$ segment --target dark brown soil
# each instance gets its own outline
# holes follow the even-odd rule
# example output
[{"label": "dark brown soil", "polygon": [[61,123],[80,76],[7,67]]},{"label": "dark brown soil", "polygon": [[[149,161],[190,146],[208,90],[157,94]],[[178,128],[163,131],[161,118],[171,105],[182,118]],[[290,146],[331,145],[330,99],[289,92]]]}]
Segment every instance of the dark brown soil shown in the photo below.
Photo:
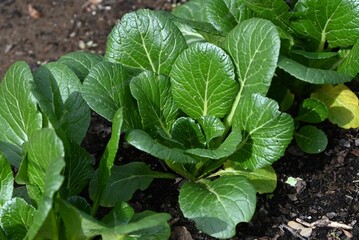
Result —
[{"label": "dark brown soil", "polygon": [[[324,153],[316,155],[309,155],[301,153],[295,146],[291,146],[284,157],[273,165],[278,174],[278,186],[273,194],[259,195],[256,214],[250,224],[239,224],[236,239],[359,239],[359,228],[357,222],[359,218],[359,130],[341,130],[329,124],[325,124],[321,126],[329,136],[329,146]],[[18,60],[24,60],[34,67],[41,63],[53,60],[66,53],[83,49],[102,53],[105,48],[106,37],[118,19],[126,12],[141,8],[162,9],[169,10],[174,3],[180,1],[152,0],[142,0],[132,1],[128,0],[76,1],[57,0],[51,1],[40,0],[36,1],[24,0],[0,0],[0,80],[11,64]],[[139,212],[146,209],[169,212],[173,217],[171,221],[172,231],[172,239],[213,239],[199,232],[193,223],[183,218],[177,204],[178,192],[178,184],[168,180],[155,180],[147,191],[137,193],[131,203]],[[107,140],[110,128],[109,123],[95,116],[85,143],[91,153],[100,157]],[[158,170],[163,170],[163,166],[156,160],[144,154],[122,145],[123,161],[145,160]],[[287,226],[288,222],[297,220],[311,223],[321,220],[322,225],[315,226],[309,238],[301,237]],[[326,217],[328,222],[341,223],[354,229],[343,230],[343,226],[329,227],[322,223]],[[295,178],[299,184],[293,187],[286,183],[289,177]],[[359,87],[353,85],[354,91],[359,92]]]}]

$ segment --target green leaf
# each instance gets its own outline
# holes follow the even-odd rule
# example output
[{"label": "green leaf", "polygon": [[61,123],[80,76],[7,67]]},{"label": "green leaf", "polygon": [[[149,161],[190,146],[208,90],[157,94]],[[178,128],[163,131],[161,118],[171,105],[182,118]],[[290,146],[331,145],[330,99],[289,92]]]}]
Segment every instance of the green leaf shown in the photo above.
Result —
[{"label": "green leaf", "polygon": [[146,71],[133,78],[130,84],[131,93],[136,99],[144,130],[154,137],[157,133],[158,129],[162,129],[167,135],[170,135],[170,130],[174,121],[179,113],[179,111],[171,95],[170,83],[170,79],[162,75],[158,75],[150,71]]},{"label": "green leaf", "polygon": [[115,226],[129,223],[130,221],[133,217],[135,213],[135,212],[131,206],[127,203],[123,202],[118,202],[115,206],[111,211],[111,212],[106,215],[101,221],[107,225],[108,226],[114,227]]},{"label": "green leaf", "polygon": [[328,141],[327,137],[323,131],[313,126],[309,125],[302,127],[299,131],[294,134],[294,137],[300,149],[305,152],[310,154],[314,154],[322,152],[325,150],[328,143]]},{"label": "green leaf", "polygon": [[92,67],[103,60],[103,56],[94,53],[88,52],[72,52],[62,56],[57,62],[59,62],[66,65],[67,66],[77,75],[81,82],[83,82]]},{"label": "green leaf", "polygon": [[67,197],[67,201],[72,205],[78,209],[86,213],[90,214],[91,210],[91,206],[90,205],[84,197],[78,196],[72,196],[68,198]]},{"label": "green leaf", "polygon": [[90,183],[90,197],[94,200],[94,204],[92,210],[92,215],[94,215],[96,210],[100,203],[111,175],[111,168],[113,167],[117,152],[120,139],[122,126],[124,117],[123,108],[120,108],[115,114],[113,121],[112,131],[110,140],[107,144],[105,151],[101,158],[99,168],[97,173],[94,177]]},{"label": "green leaf", "polygon": [[196,123],[193,119],[186,117],[182,117],[177,119],[173,126],[171,133],[171,137],[178,142],[180,142],[185,148],[189,148],[204,147],[205,143],[205,138],[202,132],[200,125]]},{"label": "green leaf", "polygon": [[184,154],[184,150],[179,149],[175,148],[169,148],[164,145],[157,142],[149,135],[145,132],[141,130],[133,130],[127,134],[125,140],[130,144],[136,148],[162,160],[167,160],[172,161],[176,163],[195,163],[196,160],[189,156]]},{"label": "green leaf", "polygon": [[29,136],[34,132],[41,128],[42,124],[42,118],[37,109],[36,101],[30,91],[30,84],[34,81],[29,66],[24,62],[15,62],[7,71],[0,85],[0,150],[12,165],[19,167],[22,160],[22,151],[21,147],[23,143],[27,141]]},{"label": "green leaf", "polygon": [[224,125],[218,117],[212,116],[203,116],[198,120],[202,128],[206,138],[206,142],[208,146],[211,140],[222,135],[223,134],[225,130],[225,126]]},{"label": "green leaf", "polygon": [[309,123],[319,123],[323,121],[327,118],[328,114],[328,109],[324,103],[317,99],[311,98],[307,99],[305,99],[301,104],[297,117],[294,119],[297,121],[303,121]]},{"label": "green leaf", "polygon": [[288,27],[290,15],[289,8],[288,4],[285,1],[281,0],[244,0],[245,5],[250,9],[256,13],[258,17],[270,20],[276,25],[287,31],[290,29]]},{"label": "green leaf", "polygon": [[178,107],[192,118],[199,119],[203,116],[213,116],[222,117],[229,112],[235,96],[238,91],[238,86],[234,79],[234,70],[233,65],[228,55],[221,49],[210,43],[197,43],[190,46],[190,48],[183,51],[174,64],[171,74],[171,83],[173,97]]},{"label": "green leaf", "polygon": [[291,75],[302,81],[314,84],[339,84],[353,80],[351,76],[344,73],[340,73],[332,70],[328,70],[312,68],[307,67],[287,57],[281,56],[278,63],[278,67]]},{"label": "green leaf", "polygon": [[276,68],[279,54],[280,44],[280,39],[275,25],[267,20],[253,18],[242,22],[230,32],[225,41],[225,48],[232,58],[235,64],[237,77],[241,85],[241,89],[239,93],[241,96],[248,95],[250,96],[253,93],[259,93],[263,95],[266,95]]},{"label": "green leaf", "polygon": [[9,163],[8,162],[4,155],[0,152],[0,208],[4,203],[12,198],[14,186],[14,178],[12,170]]},{"label": "green leaf", "polygon": [[56,62],[52,62],[42,66],[37,69],[34,74],[34,81],[33,92],[39,102],[41,108],[53,126],[56,130],[61,129],[65,132],[68,138],[77,143],[81,143],[86,134],[88,128],[90,124],[91,115],[90,114],[90,109],[82,98],[83,97],[79,94],[81,83],[79,79],[73,71],[64,64]]},{"label": "green leaf", "polygon": [[134,68],[139,68],[143,70],[150,70],[156,73],[168,75],[177,56],[187,47],[186,42],[180,31],[169,18],[158,12],[147,10],[137,10],[139,11],[125,14],[117,25],[113,29],[108,38],[105,58],[110,61],[120,63],[126,66]]},{"label": "green leaf", "polygon": [[238,148],[240,149],[229,159],[233,161],[241,162],[243,169],[249,169],[261,168],[270,165],[284,155],[286,149],[292,139],[294,125],[291,116],[278,110],[279,106],[275,101],[257,94],[254,94],[250,97],[246,96],[240,103],[235,114],[233,126],[241,130],[243,139],[243,140]]},{"label": "green leaf", "polygon": [[314,50],[322,51],[326,42],[329,44],[329,48],[342,47],[346,47],[354,44],[357,40],[359,36],[359,31],[358,27],[359,23],[359,6],[356,1],[340,0],[324,0],[320,1],[314,0],[304,0],[298,1],[295,6],[291,26],[295,30],[297,34],[306,38],[311,39],[315,46],[319,46]]},{"label": "green leaf", "polygon": [[359,52],[359,40],[357,40],[353,47],[348,54],[344,59],[343,63],[338,67],[338,72],[344,73],[354,77],[359,73],[359,58],[358,60]]},{"label": "green leaf", "polygon": [[237,149],[238,144],[240,143],[242,139],[241,132],[239,131],[232,130],[232,131],[229,135],[217,149],[207,149],[199,148],[189,149],[184,152],[191,154],[205,158],[215,159],[219,159],[230,156],[230,155],[234,153]]},{"label": "green leaf", "polygon": [[256,192],[261,193],[270,193],[274,191],[276,187],[277,183],[277,176],[274,170],[270,165],[265,167],[252,170],[247,169],[247,170],[244,169],[238,164],[230,161],[225,164],[225,169],[219,171],[211,176],[225,176],[229,175],[230,176],[235,175],[246,177],[249,182],[254,186]]},{"label": "green leaf", "polygon": [[107,207],[111,207],[115,206],[118,202],[125,202],[131,199],[133,194],[137,190],[145,190],[151,183],[154,178],[164,178],[171,179],[175,178],[170,174],[167,174],[150,170],[149,166],[144,163],[140,162],[134,162],[121,166],[114,166],[111,170],[111,175],[109,179],[107,184],[103,190],[101,201],[101,206]]},{"label": "green leaf", "polygon": [[255,210],[256,200],[256,192],[252,185],[243,176],[224,176],[213,181],[189,182],[185,183],[180,190],[179,201],[180,207],[185,217],[195,221],[198,229],[216,238],[230,238],[234,236],[236,232],[235,229],[236,225],[241,222],[249,222],[253,215]]},{"label": "green leaf", "polygon": [[28,230],[33,222],[33,218],[35,210],[35,208],[28,204],[23,199],[19,198],[14,198],[4,204],[0,209],[0,225],[7,237],[12,240],[22,240],[26,235]]},{"label": "green leaf", "polygon": [[130,91],[130,80],[132,77],[131,73],[121,65],[103,61],[98,64],[91,69],[83,84],[81,91],[83,97],[91,108],[97,113],[110,121],[112,121],[117,110],[122,106],[125,113],[127,113],[124,117],[124,129],[132,129],[140,126],[140,121],[136,107],[135,101],[132,97]]},{"label": "green leaf", "polygon": [[335,86],[329,85],[325,85],[311,94],[311,97],[318,99],[324,103],[327,107],[329,111],[328,119],[333,123],[338,125],[338,126],[346,129],[359,127],[359,100],[355,93],[352,92],[349,88],[342,84]]},{"label": "green leaf", "polygon": [[78,194],[80,194],[87,185],[92,177],[94,172],[93,167],[94,160],[92,156],[83,148],[75,143],[71,143],[73,144],[65,148],[66,155],[65,153],[65,160],[66,164],[65,171],[64,176],[65,174],[65,182],[64,186],[66,186],[68,195],[71,196]]},{"label": "green leaf", "polygon": [[208,2],[205,0],[191,0],[177,6],[172,10],[172,14],[178,17],[194,21],[202,22],[206,22],[207,21],[206,12],[207,12],[205,7],[202,7]]},{"label": "green leaf", "polygon": [[207,11],[206,13],[208,20],[217,30],[229,33],[236,25],[244,20],[251,18],[254,14],[246,5],[243,0],[213,0],[211,1],[207,1],[205,7]]},{"label": "green leaf", "polygon": [[289,52],[291,56],[292,55],[294,54],[297,55],[304,57],[308,59],[317,60],[326,59],[338,56],[338,52],[308,52],[301,50],[293,50]]},{"label": "green leaf", "polygon": [[30,240],[34,239],[36,235],[45,221],[53,205],[53,199],[55,194],[60,188],[65,178],[61,174],[65,166],[63,145],[61,141],[56,135],[55,131],[52,129],[48,129],[44,128],[34,133],[30,138],[27,146],[26,147],[28,158],[28,168],[29,188],[35,188],[41,194],[39,199],[36,199],[38,207],[34,215],[33,223],[28,231],[28,236]]}]

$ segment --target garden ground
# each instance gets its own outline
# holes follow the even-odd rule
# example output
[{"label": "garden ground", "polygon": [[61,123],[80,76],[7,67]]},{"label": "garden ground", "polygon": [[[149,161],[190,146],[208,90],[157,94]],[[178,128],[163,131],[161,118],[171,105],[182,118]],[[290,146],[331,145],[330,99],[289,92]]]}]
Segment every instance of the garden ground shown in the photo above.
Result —
[{"label": "garden ground", "polygon": [[[290,146],[284,157],[274,164],[278,177],[278,185],[274,194],[258,195],[257,212],[249,224],[239,224],[237,234],[233,239],[359,239],[359,130],[341,130],[330,124],[325,123],[319,126],[329,135],[329,145],[325,152],[315,155],[308,155],[301,152],[294,146]],[[103,53],[107,36],[118,19],[126,12],[141,8],[162,9],[169,10],[178,1],[172,0],[83,0],[79,1],[55,0],[51,1],[45,0],[32,1],[28,0],[0,0],[0,80],[11,64],[18,60],[25,60],[33,68],[43,63],[54,60],[64,54],[73,51],[84,50]],[[193,239],[213,239],[197,231],[193,223],[183,218],[177,204],[178,192],[181,179],[175,181],[165,180],[157,180],[144,192],[137,192],[130,204],[138,211],[148,209],[169,213],[174,217],[170,222],[172,229],[172,239],[188,240]],[[94,115],[90,130],[83,144],[95,157],[101,155],[110,133],[110,124],[98,116]],[[163,165],[155,159],[122,144],[121,149],[121,160],[127,162],[137,160],[146,161],[156,170],[165,170]],[[350,87],[358,94],[359,85],[351,83]],[[300,223],[302,236],[295,229],[295,223]]]}]

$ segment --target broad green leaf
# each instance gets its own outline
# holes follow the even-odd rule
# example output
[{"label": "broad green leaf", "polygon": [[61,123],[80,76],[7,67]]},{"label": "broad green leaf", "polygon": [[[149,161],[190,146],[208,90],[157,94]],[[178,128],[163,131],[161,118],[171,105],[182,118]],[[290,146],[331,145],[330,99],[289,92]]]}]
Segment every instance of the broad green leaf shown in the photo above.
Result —
[{"label": "broad green leaf", "polygon": [[239,147],[239,149],[230,159],[230,160],[241,163],[244,169],[250,169],[261,168],[270,165],[283,156],[287,147],[292,139],[294,125],[291,116],[285,113],[280,112],[278,104],[275,101],[257,94],[253,94],[251,97],[247,96],[243,98],[239,105],[235,114],[233,126],[241,130],[243,139]]},{"label": "broad green leaf", "polygon": [[14,198],[5,203],[0,209],[0,225],[7,237],[12,240],[22,240],[26,235],[30,227],[33,222],[33,215],[34,217],[35,208],[30,205],[20,198]]},{"label": "broad green leaf", "polygon": [[237,146],[238,146],[242,139],[241,132],[239,131],[232,130],[232,131],[229,135],[217,149],[207,149],[199,148],[189,149],[184,152],[191,154],[205,158],[215,159],[219,159],[230,156],[232,154],[237,150]]},{"label": "broad green leaf", "polygon": [[225,32],[229,32],[241,22],[254,16],[252,11],[246,5],[243,0],[213,0],[211,1],[207,1],[205,7],[208,20],[217,30]]},{"label": "broad green leaf", "polygon": [[94,172],[93,167],[94,160],[92,156],[83,148],[75,143],[71,143],[70,146],[65,147],[65,159],[66,165],[64,174],[65,176],[65,182],[64,186],[66,186],[68,195],[71,196],[78,194],[80,194],[87,185],[92,177]]},{"label": "broad green leaf", "polygon": [[310,154],[314,154],[322,152],[326,149],[328,142],[327,136],[325,134],[322,130],[310,125],[309,125],[302,127],[299,131],[294,134],[294,140],[295,138],[297,144],[301,150],[305,152]]},{"label": "broad green leaf", "polygon": [[171,161],[178,163],[195,163],[196,161],[195,159],[189,156],[184,154],[184,150],[173,148],[166,147],[165,145],[159,143],[153,139],[150,135],[145,132],[141,130],[133,130],[127,134],[125,140],[130,144],[136,148],[149,154],[162,160]]},{"label": "broad green leaf", "polygon": [[288,4],[285,1],[281,0],[244,0],[245,5],[250,9],[256,13],[258,17],[270,20],[271,21],[276,25],[288,31],[289,29],[288,27],[290,15],[289,8]]},{"label": "broad green leaf", "polygon": [[101,222],[106,223],[107,227],[108,226],[114,227],[115,226],[129,223],[130,221],[133,217],[135,213],[134,209],[127,203],[123,202],[121,202],[116,204],[114,208],[103,218],[102,218]]},{"label": "broad green leaf", "polygon": [[119,22],[113,29],[108,38],[105,58],[110,61],[120,63],[126,66],[134,68],[139,68],[143,70],[150,70],[156,73],[168,75],[176,58],[187,46],[184,38],[179,30],[169,18],[158,12],[147,10],[139,10],[135,12],[125,14]]},{"label": "broad green leaf", "polygon": [[202,22],[206,22],[207,21],[206,12],[207,12],[205,7],[203,7],[207,4],[207,0],[191,0],[177,6],[172,10],[172,14],[178,17],[194,21]]},{"label": "broad green leaf", "polygon": [[157,134],[158,129],[161,129],[169,135],[170,135],[170,130],[174,121],[179,113],[179,111],[172,97],[170,79],[163,75],[158,75],[150,71],[146,71],[133,78],[130,84],[131,93],[137,101],[138,107],[142,122],[143,127],[146,132],[150,133],[154,138]]},{"label": "broad green leaf", "polygon": [[111,170],[111,175],[109,179],[107,184],[103,190],[101,201],[101,206],[107,207],[111,207],[115,206],[118,202],[125,202],[131,199],[133,194],[137,190],[145,190],[151,183],[154,178],[164,178],[171,179],[175,178],[170,174],[167,174],[150,170],[149,166],[144,163],[140,162],[134,162],[121,166],[114,166]]},{"label": "broad green leaf", "polygon": [[125,113],[127,113],[124,117],[124,129],[132,129],[140,126],[140,121],[136,107],[135,101],[132,97],[130,91],[130,80],[132,77],[131,73],[121,65],[103,61],[98,64],[91,69],[83,84],[81,91],[83,97],[91,108],[97,113],[110,121],[112,121],[117,110],[122,106]]},{"label": "broad green leaf", "polygon": [[237,224],[241,222],[249,222],[253,215],[255,210],[256,200],[256,192],[252,185],[243,176],[224,176],[212,181],[204,180],[200,182],[188,182],[183,185],[180,190],[179,201],[180,207],[185,217],[195,221],[197,228],[207,234],[211,235],[212,237],[224,239],[233,237],[236,233],[235,229]]},{"label": "broad green leaf", "polygon": [[61,129],[66,133],[68,138],[77,143],[81,143],[86,134],[88,128],[90,124],[91,115],[90,114],[90,109],[82,98],[82,97],[79,93],[81,86],[81,82],[74,72],[64,64],[56,62],[52,62],[42,66],[37,69],[34,74],[34,81],[33,92],[39,102],[41,108],[53,126],[56,130]]},{"label": "broad green leaf", "polygon": [[90,214],[91,210],[91,207],[87,200],[83,197],[79,196],[72,196],[68,198],[67,197],[67,201],[72,205],[78,209],[86,213]]},{"label": "broad green leaf", "polygon": [[338,126],[346,129],[359,127],[359,102],[358,98],[349,88],[342,84],[336,86],[328,85],[324,85],[319,89],[312,93],[311,97],[318,99],[324,103],[327,107],[329,111],[328,119],[333,123],[338,125]]},{"label": "broad green leaf", "polygon": [[277,183],[277,176],[274,170],[271,166],[267,166],[262,168],[251,170],[241,168],[240,164],[235,163],[230,161],[225,164],[225,169],[219,171],[211,176],[228,176],[226,175],[233,176],[231,175],[247,177],[246,178],[254,187],[257,193],[270,193],[274,191],[276,187]]},{"label": "broad green leaf", "polygon": [[327,70],[307,67],[287,57],[281,56],[278,62],[278,67],[293,76],[302,81],[314,84],[339,84],[353,80],[351,76],[347,74],[338,72],[331,70]]},{"label": "broad green leaf", "polygon": [[182,117],[177,119],[173,126],[171,133],[171,138],[181,143],[185,148],[189,148],[204,147],[205,145],[205,138],[202,132],[200,125],[193,120],[193,119],[186,117]]},{"label": "broad green leaf", "polygon": [[65,166],[63,145],[61,141],[56,135],[55,131],[52,129],[48,129],[44,128],[31,135],[27,146],[26,147],[28,158],[28,168],[29,188],[37,188],[41,194],[41,199],[36,199],[38,208],[34,214],[34,218],[27,235],[30,240],[34,239],[47,217],[53,206],[53,199],[55,194],[60,188],[65,178],[61,174]]},{"label": "broad green leaf", "polygon": [[33,81],[33,77],[30,68],[26,63],[21,61],[22,62],[17,62],[10,66],[3,79],[0,85],[0,150],[11,164],[17,167],[19,167],[22,160],[22,151],[21,147],[23,143],[27,141],[29,136],[34,132],[41,128],[42,124],[42,119],[41,115],[37,109],[36,101],[30,91],[30,85]]},{"label": "broad green leaf", "polygon": [[[97,173],[94,177],[90,183],[90,197],[94,200],[93,211],[96,211],[100,203],[104,193],[106,185],[107,185],[111,175],[111,168],[113,167],[117,152],[120,139],[124,116],[123,108],[120,108],[115,114],[113,121],[111,137],[105,149],[105,151],[101,158],[99,168]],[[96,212],[92,212],[93,216]]]},{"label": "broad green leaf", "polygon": [[58,62],[65,64],[67,66],[77,75],[81,82],[83,82],[92,67],[96,65],[99,62],[103,60],[103,56],[94,53],[88,52],[74,52],[63,55],[58,61]]},{"label": "broad green leaf", "polygon": [[319,123],[325,120],[328,116],[328,109],[324,103],[317,99],[313,98],[309,98],[304,100],[300,106],[298,114],[296,118],[294,119],[297,121],[303,121],[309,123]]},{"label": "broad green leaf", "polygon": [[12,170],[10,165],[4,155],[0,152],[0,208],[4,203],[12,198],[14,186],[14,178]]},{"label": "broad green leaf", "polygon": [[240,92],[241,96],[248,95],[250,96],[253,93],[259,93],[263,95],[266,95],[276,68],[279,54],[280,44],[280,39],[278,33],[274,24],[267,20],[253,18],[242,22],[230,32],[225,41],[225,48],[232,58],[236,68],[236,72],[241,88]]},{"label": "broad green leaf", "polygon": [[338,52],[308,52],[301,50],[293,50],[289,52],[290,55],[294,55],[293,54],[301,56],[306,58],[309,59],[317,60],[326,59],[338,56]]},{"label": "broad green leaf", "polygon": [[192,45],[180,54],[173,66],[171,73],[171,84],[173,97],[178,107],[192,118],[199,119],[203,116],[213,116],[222,117],[229,112],[235,96],[238,91],[238,86],[234,79],[234,70],[233,65],[228,55],[221,49],[210,43],[197,43]]},{"label": "broad green leaf", "polygon": [[311,39],[317,48],[316,50],[322,51],[326,42],[329,44],[329,48],[342,47],[347,47],[354,44],[359,36],[359,5],[357,1],[347,0],[324,0],[320,1],[316,0],[303,0],[296,3],[291,24],[291,28],[294,29],[297,34],[305,38]]},{"label": "broad green leaf", "polygon": [[353,47],[348,54],[344,59],[343,63],[338,67],[338,72],[345,73],[353,77],[355,77],[359,72],[359,57],[358,59],[359,53],[359,40],[357,40]]},{"label": "broad green leaf", "polygon": [[203,116],[198,120],[202,128],[205,135],[206,139],[207,146],[209,146],[210,141],[215,138],[220,136],[224,133],[225,129],[225,127],[224,125],[218,117],[212,116]]}]

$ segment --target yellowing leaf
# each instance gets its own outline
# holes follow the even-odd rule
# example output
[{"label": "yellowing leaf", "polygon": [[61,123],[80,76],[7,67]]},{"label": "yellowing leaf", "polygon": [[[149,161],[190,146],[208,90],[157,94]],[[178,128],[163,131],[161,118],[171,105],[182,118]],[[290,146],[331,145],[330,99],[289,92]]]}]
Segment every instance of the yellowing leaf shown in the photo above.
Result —
[{"label": "yellowing leaf", "polygon": [[342,84],[335,86],[329,85],[325,85],[313,93],[311,96],[320,100],[326,104],[329,110],[328,118],[332,123],[336,124],[341,127],[346,129],[359,127],[359,99],[349,88]]}]

